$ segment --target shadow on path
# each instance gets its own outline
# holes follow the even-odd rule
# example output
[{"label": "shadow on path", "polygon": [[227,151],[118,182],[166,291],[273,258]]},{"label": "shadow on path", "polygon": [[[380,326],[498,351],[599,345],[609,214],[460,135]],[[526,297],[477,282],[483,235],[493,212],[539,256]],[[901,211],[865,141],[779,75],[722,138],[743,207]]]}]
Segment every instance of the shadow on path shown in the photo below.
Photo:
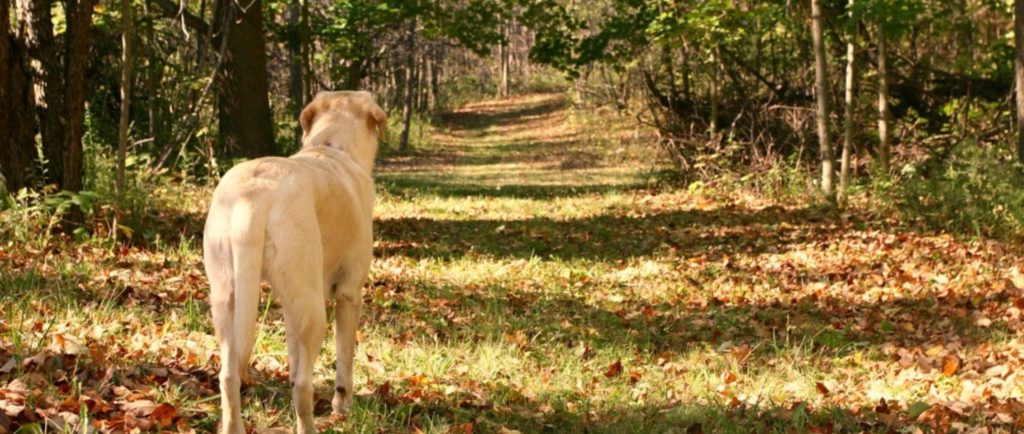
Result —
[{"label": "shadow on path", "polygon": [[[755,211],[731,207],[708,211],[683,210],[635,216],[623,215],[602,215],[579,219],[557,220],[545,217],[520,220],[439,220],[415,218],[383,219],[375,222],[375,235],[381,246],[375,254],[379,256],[401,255],[417,258],[453,259],[472,254],[517,258],[537,257],[566,259],[621,260],[673,250],[684,257],[695,254],[708,255],[713,258],[725,255],[778,252],[790,244],[808,242],[812,236],[804,225],[831,224],[822,212],[809,208],[791,210],[775,207]],[[580,186],[561,189],[547,187],[551,190],[528,191],[530,198],[545,194],[550,197],[580,190]],[[504,194],[514,195],[517,190],[511,190]]]},{"label": "shadow on path", "polygon": [[486,128],[494,126],[509,126],[527,124],[529,119],[551,115],[565,109],[568,105],[565,99],[561,97],[548,97],[534,103],[508,106],[504,105],[477,105],[451,112],[438,115],[439,126],[460,132],[468,132],[472,131],[481,135],[487,134]]}]

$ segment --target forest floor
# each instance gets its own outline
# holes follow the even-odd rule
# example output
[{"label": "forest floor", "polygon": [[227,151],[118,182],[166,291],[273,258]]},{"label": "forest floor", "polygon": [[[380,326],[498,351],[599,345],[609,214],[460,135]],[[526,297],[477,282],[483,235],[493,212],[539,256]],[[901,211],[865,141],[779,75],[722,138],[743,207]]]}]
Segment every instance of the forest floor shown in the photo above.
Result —
[{"label": "forest floor", "polygon": [[[552,94],[473,104],[439,119],[412,156],[387,156],[379,167],[375,262],[365,293],[365,311],[356,361],[357,399],[348,416],[330,416],[333,349],[328,337],[317,365],[317,419],[323,429],[350,432],[821,432],[1014,431],[1024,427],[1023,337],[1024,281],[1020,246],[919,231],[900,221],[855,208],[842,212],[798,200],[780,202],[742,191],[674,187],[653,181],[655,154],[645,133],[611,113],[583,114]],[[0,433],[28,425],[66,431],[81,423],[113,430],[214,431],[219,417],[214,350],[199,248],[207,188],[168,183],[151,193],[154,203],[169,203],[154,226],[157,239],[115,249],[101,240],[76,242],[9,231],[0,248]],[[293,424],[281,317],[266,296],[253,368],[257,383],[244,391],[245,415],[256,431],[290,428]]]}]

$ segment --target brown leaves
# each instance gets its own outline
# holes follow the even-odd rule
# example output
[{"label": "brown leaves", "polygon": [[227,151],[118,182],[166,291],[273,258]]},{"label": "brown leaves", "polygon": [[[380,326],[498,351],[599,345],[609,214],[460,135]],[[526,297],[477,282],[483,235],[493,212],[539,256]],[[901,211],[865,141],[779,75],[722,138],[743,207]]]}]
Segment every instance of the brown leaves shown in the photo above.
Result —
[{"label": "brown leaves", "polygon": [[944,357],[942,363],[943,368],[942,369],[944,375],[949,376],[953,376],[957,371],[960,365],[960,361],[958,357],[954,354],[949,354]]},{"label": "brown leaves", "polygon": [[830,393],[830,391],[826,385],[822,382],[819,381],[815,383],[816,390],[823,396],[828,396]]},{"label": "brown leaves", "polygon": [[623,371],[623,366],[620,360],[616,360],[615,362],[609,365],[604,373],[604,377],[610,378],[619,376]]},{"label": "brown leaves", "polygon": [[166,403],[162,403],[155,407],[150,415],[150,421],[159,427],[168,427],[172,425],[174,419],[177,415],[177,412],[174,406]]}]

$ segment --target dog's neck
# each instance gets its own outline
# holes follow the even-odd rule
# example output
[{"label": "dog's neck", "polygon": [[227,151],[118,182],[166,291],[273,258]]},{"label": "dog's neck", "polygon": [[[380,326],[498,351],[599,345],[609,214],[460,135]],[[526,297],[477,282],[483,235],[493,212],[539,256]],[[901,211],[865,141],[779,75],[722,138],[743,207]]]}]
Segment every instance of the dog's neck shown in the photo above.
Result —
[{"label": "dog's neck", "polygon": [[[360,166],[372,173],[374,167],[375,149],[367,149],[360,152],[360,145],[356,142],[361,139],[356,135],[347,132],[352,130],[343,125],[331,125],[319,128],[315,125],[313,129],[303,139],[302,150],[320,148],[325,148],[339,151],[347,155]],[[363,144],[362,147],[375,147],[376,143],[371,144]],[[364,140],[377,140],[374,136]]]}]

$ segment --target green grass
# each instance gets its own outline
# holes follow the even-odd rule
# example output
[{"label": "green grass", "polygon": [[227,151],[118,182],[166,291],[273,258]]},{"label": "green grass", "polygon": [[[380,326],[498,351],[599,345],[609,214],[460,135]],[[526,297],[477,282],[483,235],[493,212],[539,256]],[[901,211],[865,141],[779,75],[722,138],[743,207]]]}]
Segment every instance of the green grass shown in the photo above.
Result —
[{"label": "green grass", "polygon": [[[569,109],[559,96],[542,95],[474,105],[436,120],[430,141],[411,154],[390,156],[379,166],[375,261],[365,292],[365,311],[356,361],[357,399],[347,417],[329,417],[334,354],[329,336],[317,365],[317,418],[323,430],[342,432],[628,432],[908,432],[990,425],[1006,429],[1023,414],[1014,404],[1024,393],[1015,371],[1021,364],[1019,246],[916,232],[897,222],[854,209],[842,214],[799,200],[779,204],[750,192],[670,188],[654,181],[658,159],[647,134],[613,113],[585,114]],[[91,422],[123,430],[156,430],[151,416],[123,417],[119,409],[139,399],[172,405],[181,430],[214,431],[219,417],[214,349],[200,251],[202,215],[208,189],[167,183],[154,196],[154,234],[134,239],[134,247],[111,246],[100,236],[82,243],[26,234],[32,230],[5,231],[0,251],[0,367],[13,358],[15,368],[0,374],[0,404],[30,400],[53,415],[11,417],[11,430],[85,407]],[[281,315],[269,295],[263,302],[254,366],[257,383],[244,391],[245,418],[258,430],[293,426]],[[48,218],[44,211],[7,210],[3,220],[23,229]],[[6,384],[17,379],[39,392],[2,394]],[[951,375],[944,372],[950,356],[958,361]],[[36,355],[43,365],[24,362]]]}]

